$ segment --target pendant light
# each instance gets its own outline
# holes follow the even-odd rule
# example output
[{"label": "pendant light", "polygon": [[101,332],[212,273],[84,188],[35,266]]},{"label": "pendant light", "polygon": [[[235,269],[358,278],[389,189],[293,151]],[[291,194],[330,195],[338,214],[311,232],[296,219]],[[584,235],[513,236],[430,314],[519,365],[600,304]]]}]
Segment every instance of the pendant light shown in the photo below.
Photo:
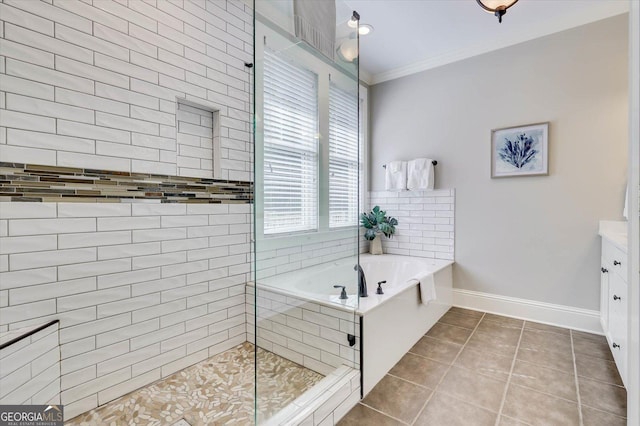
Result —
[{"label": "pendant light", "polygon": [[502,21],[502,16],[506,14],[507,9],[514,5],[518,0],[476,0],[479,5],[486,11],[493,14],[498,17],[499,23],[503,22]]}]

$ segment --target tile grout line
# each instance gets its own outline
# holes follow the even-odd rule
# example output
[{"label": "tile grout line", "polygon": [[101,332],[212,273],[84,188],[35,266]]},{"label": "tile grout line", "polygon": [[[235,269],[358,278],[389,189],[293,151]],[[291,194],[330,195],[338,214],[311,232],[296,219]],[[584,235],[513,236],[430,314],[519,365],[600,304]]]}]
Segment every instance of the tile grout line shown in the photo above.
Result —
[{"label": "tile grout line", "polygon": [[516,348],[513,357],[510,370],[508,375],[507,380],[501,401],[498,413],[495,424],[495,426],[499,426],[500,420],[506,399],[514,369],[523,335],[526,323],[526,321],[523,321],[520,332],[520,334]]},{"label": "tile grout line", "polygon": [[569,329],[571,346],[574,375],[574,379],[576,388],[576,394],[578,407],[579,421],[580,426],[584,426],[584,422],[582,410],[582,404],[580,394],[579,382],[577,370],[576,357],[574,347],[573,330]]},{"label": "tile grout line", "polygon": [[392,416],[391,415],[380,410],[370,406],[365,403],[361,401],[358,403],[366,407],[383,415],[390,418],[395,420],[405,425],[409,425],[410,424],[402,420]]},{"label": "tile grout line", "polygon": [[413,420],[410,424],[414,426],[417,420],[423,412],[425,408],[431,399],[436,394],[437,390],[454,364],[457,360],[471,338],[475,333],[480,324],[484,318],[486,314],[487,313],[483,313],[472,331],[453,359],[451,363],[447,368],[440,379],[437,384],[434,388],[432,393],[426,401]]}]

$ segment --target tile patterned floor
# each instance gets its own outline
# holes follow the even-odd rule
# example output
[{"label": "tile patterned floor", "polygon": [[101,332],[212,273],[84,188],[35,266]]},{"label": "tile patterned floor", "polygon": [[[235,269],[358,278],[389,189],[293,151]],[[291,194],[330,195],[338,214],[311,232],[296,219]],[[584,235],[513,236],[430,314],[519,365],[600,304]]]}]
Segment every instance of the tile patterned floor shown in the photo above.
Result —
[{"label": "tile patterned floor", "polygon": [[402,425],[431,426],[622,426],[626,425],[626,394],[604,337],[475,311],[452,308],[393,368],[369,394],[340,421],[339,426],[388,426]]},{"label": "tile patterned floor", "polygon": [[[192,425],[254,425],[254,345],[245,343],[176,373],[168,377],[68,421],[64,425],[175,425],[179,426]],[[269,352],[258,348],[258,393],[259,421],[270,417],[321,380],[324,376]]]}]

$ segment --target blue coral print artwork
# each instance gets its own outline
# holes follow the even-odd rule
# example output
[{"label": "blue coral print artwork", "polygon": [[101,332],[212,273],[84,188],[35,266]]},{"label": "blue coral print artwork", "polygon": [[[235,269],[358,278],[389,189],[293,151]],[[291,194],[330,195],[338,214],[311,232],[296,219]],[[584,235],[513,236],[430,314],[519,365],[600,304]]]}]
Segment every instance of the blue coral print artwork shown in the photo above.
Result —
[{"label": "blue coral print artwork", "polygon": [[543,124],[496,130],[493,133],[493,164],[492,177],[547,174],[547,123]]}]

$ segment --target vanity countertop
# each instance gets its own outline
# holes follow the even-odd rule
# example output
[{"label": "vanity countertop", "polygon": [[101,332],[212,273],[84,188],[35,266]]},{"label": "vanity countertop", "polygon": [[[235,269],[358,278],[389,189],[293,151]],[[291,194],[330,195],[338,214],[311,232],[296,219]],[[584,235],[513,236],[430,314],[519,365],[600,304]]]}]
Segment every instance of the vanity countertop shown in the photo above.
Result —
[{"label": "vanity countertop", "polygon": [[608,240],[617,247],[627,253],[627,221],[607,221],[603,220],[599,222],[599,229],[598,234],[602,237]]}]

